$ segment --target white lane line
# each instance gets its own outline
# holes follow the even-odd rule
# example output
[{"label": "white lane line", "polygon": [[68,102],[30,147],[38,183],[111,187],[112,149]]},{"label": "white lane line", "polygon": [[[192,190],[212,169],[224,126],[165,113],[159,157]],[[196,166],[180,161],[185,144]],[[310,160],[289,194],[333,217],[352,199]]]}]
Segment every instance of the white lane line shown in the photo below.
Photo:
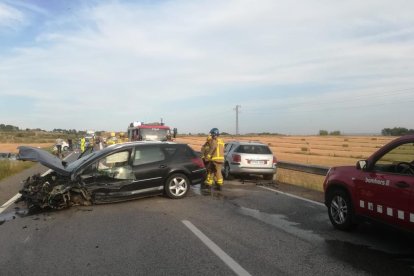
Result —
[{"label": "white lane line", "polygon": [[324,204],[320,202],[315,201],[308,199],[295,195],[288,193],[277,190],[272,189],[267,187],[259,186],[259,187],[273,192],[278,193],[294,198],[314,204],[325,207],[325,204]]},{"label": "white lane line", "polygon": [[0,207],[0,214],[6,209],[15,201],[22,195],[19,193],[18,193],[11,198],[5,203]]},{"label": "white lane line", "polygon": [[189,221],[186,220],[182,220],[183,224],[188,228],[214,253],[228,266],[238,275],[252,275],[243,268],[233,259],[220,248],[211,240],[196,227]]},{"label": "white lane line", "polygon": [[[19,193],[18,193],[15,195],[0,207],[0,214],[5,210],[13,203],[19,198],[20,198],[21,194]],[[53,170],[49,169],[46,172],[41,175],[43,177],[48,174]],[[73,152],[71,153],[62,160],[65,160],[70,157],[73,153]]]}]

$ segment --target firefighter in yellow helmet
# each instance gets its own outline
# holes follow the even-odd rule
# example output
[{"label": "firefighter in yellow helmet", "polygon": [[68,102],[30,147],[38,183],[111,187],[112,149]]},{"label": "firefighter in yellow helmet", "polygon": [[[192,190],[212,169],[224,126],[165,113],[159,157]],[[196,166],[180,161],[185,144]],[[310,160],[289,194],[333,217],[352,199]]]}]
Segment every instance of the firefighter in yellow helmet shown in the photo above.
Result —
[{"label": "firefighter in yellow helmet", "polygon": [[205,184],[211,187],[214,183],[214,179],[217,185],[217,189],[220,190],[222,189],[223,181],[223,177],[221,171],[224,161],[224,143],[222,139],[218,138],[219,134],[219,130],[217,128],[213,128],[210,132],[211,137],[210,146],[206,159],[211,162],[207,168],[207,176]]}]

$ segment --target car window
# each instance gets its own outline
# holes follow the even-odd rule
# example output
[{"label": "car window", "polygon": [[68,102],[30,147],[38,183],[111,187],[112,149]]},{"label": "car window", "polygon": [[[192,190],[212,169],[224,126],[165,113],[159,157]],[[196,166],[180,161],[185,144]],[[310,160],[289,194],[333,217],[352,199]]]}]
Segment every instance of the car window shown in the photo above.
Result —
[{"label": "car window", "polygon": [[177,148],[172,146],[168,146],[164,148],[164,150],[168,156],[172,156],[176,153],[177,149]]},{"label": "car window", "polygon": [[145,147],[136,147],[135,151],[135,155],[133,165],[139,165],[151,163],[161,161],[165,159],[165,155],[159,146],[147,146]]},{"label": "car window", "polygon": [[190,158],[193,158],[197,156],[197,155],[192,148],[191,148],[187,145],[183,145],[179,148],[181,148],[180,152],[181,152],[186,156]]},{"label": "car window", "polygon": [[226,152],[230,152],[231,148],[232,150],[233,144],[231,143],[227,144],[225,144],[224,152],[225,151]]},{"label": "car window", "polygon": [[408,173],[413,174],[407,168],[411,167],[409,165],[414,163],[414,143],[407,143],[399,146],[391,150],[385,154],[375,163],[374,170],[378,171],[389,172],[404,173]]},{"label": "car window", "polygon": [[241,145],[234,151],[239,153],[256,154],[272,154],[270,150],[267,146],[259,145]]},{"label": "car window", "polygon": [[82,173],[81,177],[84,178],[95,175],[99,177],[103,177],[107,179],[118,179],[122,180],[129,179],[135,179],[135,176],[129,163],[130,151],[123,151],[121,152],[114,153],[100,159],[87,167]]}]

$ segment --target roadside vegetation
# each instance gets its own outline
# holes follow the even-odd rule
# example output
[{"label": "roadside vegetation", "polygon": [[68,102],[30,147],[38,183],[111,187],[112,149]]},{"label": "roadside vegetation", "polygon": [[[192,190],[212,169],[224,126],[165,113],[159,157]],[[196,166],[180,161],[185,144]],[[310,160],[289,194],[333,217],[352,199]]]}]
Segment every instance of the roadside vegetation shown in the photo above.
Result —
[{"label": "roadside vegetation", "polygon": [[27,162],[12,160],[0,160],[0,181],[3,179],[12,175],[20,172],[33,166],[36,163],[31,162]]},{"label": "roadside vegetation", "polygon": [[61,138],[65,139],[70,138],[75,138],[78,136],[75,134],[66,134],[54,132],[34,131],[30,131],[22,130],[20,131],[0,131],[0,143],[54,143],[57,138]]},{"label": "roadside vegetation", "polygon": [[[67,139],[70,138],[75,139],[79,136],[77,132],[54,131],[50,132],[39,129],[29,130],[31,129],[21,130],[16,126],[0,124],[0,152],[13,153],[17,153],[17,147],[21,145],[28,145],[45,149],[51,152],[54,144],[57,138]],[[36,163],[31,162],[25,162],[13,160],[9,160],[0,160],[0,180],[29,168]]]}]

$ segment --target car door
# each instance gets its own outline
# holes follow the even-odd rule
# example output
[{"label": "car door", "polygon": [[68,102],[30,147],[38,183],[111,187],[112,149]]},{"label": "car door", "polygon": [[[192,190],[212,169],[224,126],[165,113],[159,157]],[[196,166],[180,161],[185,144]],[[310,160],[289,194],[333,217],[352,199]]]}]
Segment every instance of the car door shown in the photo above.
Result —
[{"label": "car door", "polygon": [[162,144],[148,145],[143,144],[135,147],[135,151],[132,164],[133,168],[133,172],[135,176],[134,185],[134,189],[138,191],[152,193],[150,192],[158,193],[164,189],[164,184],[168,173],[168,169],[167,158],[165,153],[162,148]]},{"label": "car door", "polygon": [[373,160],[373,164],[370,169],[360,171],[360,174],[354,178],[357,194],[357,204],[356,208],[360,214],[389,223],[390,224],[414,230],[414,211],[412,202],[414,187],[414,168],[411,163],[414,159],[414,143],[407,143],[395,147]]},{"label": "car door", "polygon": [[89,193],[92,194],[96,201],[110,201],[110,198],[119,198],[124,196],[128,196],[133,189],[133,185],[135,178],[131,164],[131,149],[112,153],[102,157],[91,164],[79,175]]},{"label": "car door", "polygon": [[229,156],[228,158],[229,154],[234,147],[234,143],[226,143],[224,149],[224,156],[225,160],[229,161],[231,160],[231,156],[229,159]]}]

